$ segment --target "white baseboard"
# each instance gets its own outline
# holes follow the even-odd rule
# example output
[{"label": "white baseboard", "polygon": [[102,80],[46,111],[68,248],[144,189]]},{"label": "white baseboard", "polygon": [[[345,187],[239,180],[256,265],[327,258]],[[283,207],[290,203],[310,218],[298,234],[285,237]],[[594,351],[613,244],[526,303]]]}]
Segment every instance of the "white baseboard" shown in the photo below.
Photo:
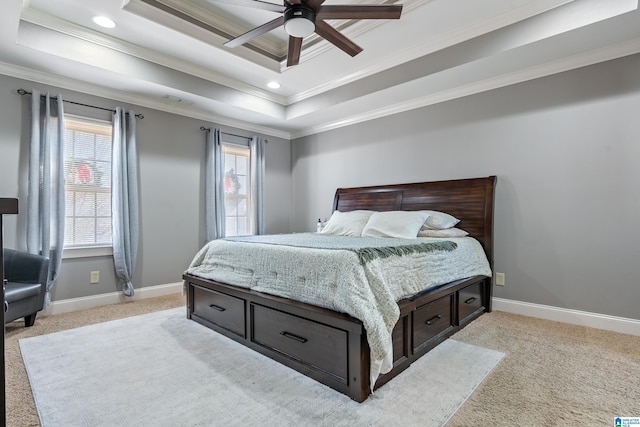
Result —
[{"label": "white baseboard", "polygon": [[[640,320],[619,317],[537,304],[499,298],[494,297],[492,305],[494,310],[567,323],[633,335],[640,336]],[[38,316],[44,316],[81,310],[106,305],[183,292],[183,282],[172,283],[136,289],[134,296],[128,297],[119,292],[70,299],[52,302],[47,309],[40,312]]]},{"label": "white baseboard", "polygon": [[115,292],[85,297],[75,298],[51,302],[47,309],[40,312],[37,316],[45,316],[54,314],[58,314],[87,309],[99,306],[132,301],[177,293],[181,293],[183,289],[183,282],[172,283],[135,289],[135,293],[133,297],[128,297],[119,292]]},{"label": "white baseboard", "polygon": [[640,336],[640,320],[626,318],[561,308],[493,297],[493,310],[503,311],[516,314],[556,321],[622,333],[638,336]]}]

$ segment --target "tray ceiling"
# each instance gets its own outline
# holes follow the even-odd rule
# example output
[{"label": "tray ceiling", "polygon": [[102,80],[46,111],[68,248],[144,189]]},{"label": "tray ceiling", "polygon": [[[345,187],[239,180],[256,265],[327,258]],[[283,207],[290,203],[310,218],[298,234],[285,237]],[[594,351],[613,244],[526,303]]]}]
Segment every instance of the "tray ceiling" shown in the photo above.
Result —
[{"label": "tray ceiling", "polygon": [[[614,58],[640,52],[640,17],[637,0],[327,0],[324,4],[404,4],[401,20],[330,22],[365,50],[352,58],[319,37],[305,38],[299,66],[285,67],[287,38],[282,27],[254,40],[251,45],[231,49],[223,46],[225,41],[277,17],[273,12],[203,0],[23,0],[5,0],[0,25],[0,73],[188,116],[284,138],[294,138],[347,125]],[[114,29],[99,28],[90,20],[94,15],[107,15],[118,24]],[[280,82],[280,89],[270,89],[265,86],[270,81]]]}]

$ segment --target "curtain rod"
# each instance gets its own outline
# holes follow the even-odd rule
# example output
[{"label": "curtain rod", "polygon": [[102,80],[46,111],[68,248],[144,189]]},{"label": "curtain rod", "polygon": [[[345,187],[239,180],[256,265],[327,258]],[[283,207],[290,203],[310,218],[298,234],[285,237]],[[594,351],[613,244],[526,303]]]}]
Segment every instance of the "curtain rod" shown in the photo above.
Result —
[{"label": "curtain rod", "polygon": [[[232,136],[242,138],[244,138],[248,140],[250,140],[253,138],[240,135],[224,132],[220,132],[228,136]],[[200,126],[200,130],[210,132],[212,129],[204,126]],[[269,142],[265,140],[265,144]]]},{"label": "curtain rod", "polygon": [[[107,108],[95,106],[77,102],[67,100],[63,100],[63,102],[66,102],[72,104],[91,108],[114,112],[115,112],[115,110]],[[21,88],[17,90],[17,93],[21,95],[31,95],[32,93]],[[144,115],[140,114],[135,114],[136,117],[140,119],[144,119]],[[57,97],[52,97],[50,98],[57,101]],[[45,95],[40,95],[43,96]]]}]

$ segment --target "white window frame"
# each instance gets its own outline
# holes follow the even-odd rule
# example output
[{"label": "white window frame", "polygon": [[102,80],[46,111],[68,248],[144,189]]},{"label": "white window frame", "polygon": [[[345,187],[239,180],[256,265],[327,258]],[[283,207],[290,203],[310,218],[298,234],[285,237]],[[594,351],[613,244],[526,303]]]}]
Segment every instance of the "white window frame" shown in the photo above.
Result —
[{"label": "white window frame", "polygon": [[[92,257],[107,256],[113,256],[113,251],[112,244],[102,243],[94,245],[81,245],[65,246],[63,250],[63,259],[68,259]],[[74,122],[76,128],[81,128],[86,126],[85,130],[89,132],[100,133],[102,128],[107,127],[111,130],[112,122],[88,117],[65,114],[65,122],[70,121]],[[65,193],[68,187],[74,186],[74,184],[68,185],[65,181]],[[104,191],[110,193],[111,189]],[[109,135],[111,134],[109,130]]]},{"label": "white window frame", "polygon": [[[250,160],[251,162],[249,147],[244,145],[229,143],[222,141],[222,152],[224,157],[227,154],[244,157],[247,159],[246,182],[246,195],[240,196],[246,200],[246,233],[250,233],[250,219],[252,206],[250,197],[251,193]],[[228,212],[225,211],[225,235],[230,236],[236,235],[229,234],[226,225],[227,224]],[[223,166],[225,173],[229,167],[225,164]],[[227,195],[225,191],[225,203],[226,205]]]}]

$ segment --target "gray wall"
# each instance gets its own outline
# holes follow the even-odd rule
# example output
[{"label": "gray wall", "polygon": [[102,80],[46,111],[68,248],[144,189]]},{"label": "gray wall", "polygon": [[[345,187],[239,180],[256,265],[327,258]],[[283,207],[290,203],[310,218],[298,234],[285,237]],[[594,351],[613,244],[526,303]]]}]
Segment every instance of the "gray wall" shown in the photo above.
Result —
[{"label": "gray wall", "polygon": [[[29,131],[29,96],[20,96],[15,93],[17,88],[48,90],[53,94],[62,93],[63,99],[109,108],[121,105],[143,114],[146,118],[138,121],[137,132],[139,159],[141,207],[141,238],[137,266],[133,281],[135,288],[178,282],[195,253],[204,243],[203,193],[204,173],[204,133],[198,129],[202,125],[214,128],[216,124],[177,115],[59,89],[0,75],[0,197],[19,197],[21,205],[21,214],[16,217],[7,216],[5,222],[5,246],[23,249],[26,245],[25,227],[26,199],[26,171]],[[266,231],[272,233],[288,232],[290,228],[290,141],[267,136],[266,156],[265,211]],[[118,290],[111,256],[63,260],[62,270],[52,293],[52,301],[112,292]],[[110,113],[98,110],[65,104],[66,112],[110,119]],[[100,284],[89,285],[89,271],[100,270]],[[249,132],[222,126],[223,131],[250,136]]]},{"label": "gray wall", "polygon": [[[494,289],[497,297],[639,319],[640,283],[636,267],[640,244],[636,219],[640,214],[640,153],[638,112],[640,108],[640,55],[637,55],[300,139],[291,142],[268,136],[267,155],[266,210],[267,233],[313,230],[318,217],[328,217],[335,188],[340,187],[498,175],[496,202],[496,270],[506,273],[506,287]],[[139,263],[134,280],[136,288],[180,281],[180,274],[204,241],[202,198],[204,142],[199,125],[216,126],[197,119],[131,106],[146,116],[138,125],[142,207],[142,223]],[[111,108],[119,103],[0,75],[0,197],[20,197],[23,214],[5,217],[5,240],[8,247],[24,248],[24,209],[26,205],[27,106],[29,98],[14,94],[19,87],[61,92],[65,98]],[[117,290],[110,256],[64,261],[62,272],[53,294],[54,301]],[[101,270],[101,284],[89,286],[89,274],[93,270]],[[87,109],[82,113],[100,115],[97,110]],[[234,133],[248,134],[242,130],[222,128]]]},{"label": "gray wall", "polygon": [[495,269],[506,274],[506,287],[495,287],[495,296],[510,299],[630,318],[640,319],[640,277],[638,273],[640,198],[640,55],[628,57],[340,129],[292,141],[292,162],[293,194],[292,231],[313,230],[316,218],[329,216],[333,195],[337,187],[358,186],[487,176],[498,175],[495,218]]}]

